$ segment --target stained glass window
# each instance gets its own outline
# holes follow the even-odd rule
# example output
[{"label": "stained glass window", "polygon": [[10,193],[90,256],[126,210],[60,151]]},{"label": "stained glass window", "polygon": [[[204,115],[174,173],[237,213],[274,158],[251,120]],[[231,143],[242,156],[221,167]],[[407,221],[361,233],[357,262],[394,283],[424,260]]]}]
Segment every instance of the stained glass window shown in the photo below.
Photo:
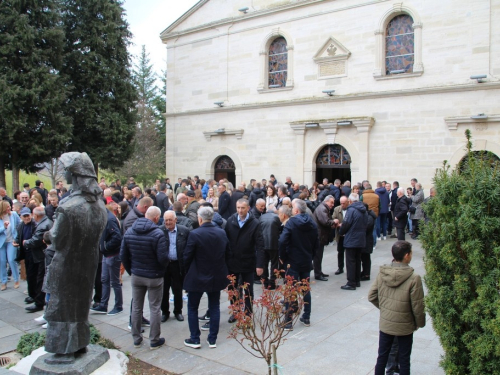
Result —
[{"label": "stained glass window", "polygon": [[404,73],[408,73],[413,72],[414,56],[414,39],[413,20],[411,16],[405,14],[394,17],[387,26],[386,33],[386,48],[385,52],[386,60],[386,74],[389,75],[395,71],[404,71]]},{"label": "stained glass window", "polygon": [[319,153],[316,162],[318,166],[346,166],[351,164],[351,160],[350,156],[348,152],[345,148],[337,144],[325,146]]},{"label": "stained glass window", "polygon": [[269,52],[268,73],[269,71],[268,87],[271,88],[286,87],[288,64],[288,57],[287,44],[286,40],[282,37],[277,37],[271,44],[269,48]]},{"label": "stained glass window", "polygon": [[217,161],[215,167],[216,170],[233,170],[235,169],[235,165],[232,159],[229,157],[225,155],[223,156],[221,156]]}]

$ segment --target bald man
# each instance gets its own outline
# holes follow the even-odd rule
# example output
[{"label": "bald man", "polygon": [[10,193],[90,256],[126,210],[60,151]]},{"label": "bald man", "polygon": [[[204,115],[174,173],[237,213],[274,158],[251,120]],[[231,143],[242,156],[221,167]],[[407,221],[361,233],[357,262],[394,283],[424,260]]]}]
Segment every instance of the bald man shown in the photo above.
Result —
[{"label": "bald man", "polygon": [[164,224],[161,228],[164,233],[167,244],[169,261],[164,276],[164,280],[163,295],[161,305],[162,315],[161,322],[165,322],[169,319],[170,315],[169,293],[171,287],[174,298],[174,317],[179,321],[185,321],[182,312],[183,303],[182,296],[182,288],[184,276],[183,273],[183,253],[186,246],[190,230],[186,227],[177,223],[177,217],[175,211],[166,211],[163,216],[164,220]]}]

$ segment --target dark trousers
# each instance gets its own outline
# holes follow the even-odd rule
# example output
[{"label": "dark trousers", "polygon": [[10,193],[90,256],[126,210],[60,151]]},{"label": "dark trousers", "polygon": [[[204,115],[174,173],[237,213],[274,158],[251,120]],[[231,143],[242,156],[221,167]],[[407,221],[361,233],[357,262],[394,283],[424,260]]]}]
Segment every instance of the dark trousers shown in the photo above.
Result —
[{"label": "dark trousers", "polygon": [[[375,368],[375,375],[385,375],[385,369],[394,339],[397,336],[390,335],[380,331],[379,338],[379,345],[377,362]],[[413,333],[405,336],[398,336],[400,372],[398,373],[401,375],[410,375],[410,358],[412,349],[413,337]]]},{"label": "dark trousers", "polygon": [[98,303],[100,304],[102,297],[102,284],[101,280],[102,274],[102,262],[99,262],[94,283],[94,295],[93,299],[94,303]]},{"label": "dark trousers", "polygon": [[419,235],[419,219],[413,219],[412,222],[412,229],[414,237]]},{"label": "dark trousers", "polygon": [[[290,268],[287,271],[286,275],[294,278],[294,280],[299,281],[305,279],[310,280],[310,271],[304,272],[298,272]],[[311,293],[309,290],[304,296],[304,302],[303,315],[304,319],[310,319],[311,311]],[[286,301],[285,306],[288,316],[288,322],[291,322],[293,313],[296,312],[298,307],[296,302],[290,302]]]},{"label": "dark trousers", "polygon": [[390,211],[387,215],[387,229],[388,235],[390,235],[392,234],[393,226],[393,213],[391,212]]},{"label": "dark trousers", "polygon": [[[248,315],[253,312],[252,306],[252,302],[254,298],[253,282],[254,280],[254,272],[248,272],[236,273],[230,271],[229,274],[233,274],[240,285],[247,283],[248,284],[244,291],[245,295],[245,310]],[[237,302],[235,298],[231,299],[231,304],[235,304]],[[228,288],[233,288],[230,284]],[[240,293],[242,292],[240,287]],[[241,300],[241,295],[240,298]]]},{"label": "dark trousers", "polygon": [[345,250],[343,245],[344,239],[344,237],[339,237],[339,240],[337,245],[337,249],[338,255],[337,253],[338,261],[338,268],[341,270],[345,269],[344,268],[344,264]]},{"label": "dark trousers", "polygon": [[32,252],[30,251],[26,251],[25,256],[25,262],[27,275],[28,291],[28,295],[35,300],[35,306],[45,306],[45,294],[46,293],[42,292],[43,281],[45,273],[45,263],[44,261],[36,263],[34,262]]},{"label": "dark trousers", "polygon": [[361,275],[364,276],[370,276],[371,266],[371,254],[362,252],[361,255],[361,262],[362,268]]},{"label": "dark trousers", "polygon": [[[210,319],[210,327],[208,337],[208,341],[212,342],[217,340],[219,330],[220,318],[220,291],[216,291],[214,292],[206,292],[208,299],[208,308]],[[190,338],[196,342],[200,342],[200,333],[198,317],[198,309],[203,292],[193,292],[189,291],[188,296],[188,321],[190,332]]]},{"label": "dark trousers", "polygon": [[164,275],[164,279],[163,296],[161,305],[162,315],[170,315],[170,310],[169,301],[170,289],[171,287],[174,298],[174,307],[173,314],[182,314],[183,301],[182,298],[182,292],[183,278],[181,273],[179,261],[170,261],[167,267],[166,271]]},{"label": "dark trousers", "polygon": [[[264,253],[264,257],[265,265],[261,278],[264,279],[264,283],[266,288],[270,287],[273,288],[276,286],[275,282],[276,278],[275,271],[279,269],[279,261],[278,250],[269,250],[265,249],[263,253]],[[270,264],[270,271],[269,268],[269,262]]]},{"label": "dark trousers", "polygon": [[385,213],[380,213],[378,217],[377,218],[376,224],[377,226],[377,236],[379,237],[383,236],[387,236],[387,217],[391,214]]},{"label": "dark trousers", "polygon": [[121,262],[120,257],[121,256],[117,255],[112,257],[103,257],[102,264],[101,282],[102,284],[102,295],[100,305],[103,307],[107,308],[110,297],[111,291],[112,287],[114,292],[115,297],[115,301],[114,308],[122,310],[123,306],[123,302],[122,287],[120,284],[120,270]]},{"label": "dark trousers", "polygon": [[396,227],[398,228],[396,228],[397,230],[397,239],[400,240],[405,240],[405,228]]},{"label": "dark trousers", "polygon": [[346,257],[347,279],[347,284],[356,288],[356,284],[360,282],[361,278],[361,248],[346,248]]},{"label": "dark trousers", "polygon": [[322,274],[322,262],[324,250],[325,245],[320,245],[316,252],[316,253],[313,259],[314,275],[316,277],[320,277]]},{"label": "dark trousers", "polygon": [[395,335],[394,339],[388,358],[388,360],[386,366],[386,375],[391,375],[398,374],[400,373],[399,360],[399,352],[398,337],[396,336]]}]

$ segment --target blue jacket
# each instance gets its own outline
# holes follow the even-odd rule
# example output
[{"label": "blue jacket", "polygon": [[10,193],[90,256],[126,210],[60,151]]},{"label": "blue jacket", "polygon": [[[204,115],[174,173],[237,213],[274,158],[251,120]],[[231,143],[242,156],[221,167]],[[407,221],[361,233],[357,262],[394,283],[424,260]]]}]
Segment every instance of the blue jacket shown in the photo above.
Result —
[{"label": "blue jacket", "polygon": [[313,258],[319,246],[318,231],[317,226],[313,219],[308,214],[300,214],[290,218],[287,222],[279,239],[279,256],[282,261],[285,268],[286,269],[289,264],[291,269],[297,272],[307,272],[311,271]]},{"label": "blue jacket", "polygon": [[379,213],[384,214],[389,212],[389,207],[390,203],[389,194],[385,188],[386,187],[380,187],[375,190],[375,193],[379,196],[380,202],[380,209]]},{"label": "blue jacket", "polygon": [[201,190],[202,192],[203,199],[206,199],[208,192],[210,188],[208,182],[206,182],[202,188]]},{"label": "blue jacket", "polygon": [[[17,228],[21,220],[17,213],[18,212],[12,211],[10,217],[9,217],[11,233],[12,241],[15,241],[17,237]],[[2,222],[0,229],[0,246],[1,248],[4,244],[6,239],[5,227]]]},{"label": "blue jacket", "polygon": [[340,229],[340,235],[344,235],[344,248],[358,248],[363,249],[366,245],[366,233],[368,221],[368,214],[363,202],[358,201],[353,203],[348,207],[341,226]]},{"label": "blue jacket", "polygon": [[185,275],[183,288],[189,292],[210,292],[219,291],[225,289],[229,282],[227,278],[228,274],[227,263],[229,259],[229,241],[224,231],[211,223],[204,223],[198,228],[190,232],[183,255]]},{"label": "blue jacket", "polygon": [[146,218],[138,218],[131,227],[126,232],[121,243],[120,258],[127,272],[134,275],[151,279],[163,277],[168,263],[168,249],[163,231],[157,227],[154,222]]},{"label": "blue jacket", "polygon": [[118,219],[114,215],[109,209],[106,209],[107,213],[107,223],[105,228],[101,236],[100,241],[100,246],[99,248],[104,257],[109,257],[114,256],[119,254],[122,240],[121,230],[118,223]]}]

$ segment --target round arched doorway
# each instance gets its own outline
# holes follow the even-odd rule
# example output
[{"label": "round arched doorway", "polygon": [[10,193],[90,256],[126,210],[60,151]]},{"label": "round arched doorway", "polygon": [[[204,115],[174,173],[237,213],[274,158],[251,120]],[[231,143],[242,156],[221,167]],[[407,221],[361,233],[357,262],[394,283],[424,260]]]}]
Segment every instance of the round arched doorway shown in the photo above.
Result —
[{"label": "round arched doorway", "polygon": [[[497,155],[492,152],[484,150],[479,150],[481,151],[471,151],[472,156],[476,159],[491,164],[491,167],[494,168],[500,165],[500,159]],[[458,165],[459,171],[462,171],[467,167],[468,155],[465,155],[460,161]]]},{"label": "round arched doorway", "polygon": [[340,179],[342,183],[347,180],[351,181],[351,171],[350,167],[351,163],[351,158],[347,150],[342,146],[338,144],[331,145],[326,145],[320,150],[316,159],[316,181],[321,183],[325,177],[330,182],[332,182],[336,179]]},{"label": "round arched doorway", "polygon": [[214,178],[217,182],[225,178],[235,186],[236,186],[236,182],[235,173],[236,170],[234,161],[230,157],[226,155],[221,155],[217,160],[214,167]]}]

